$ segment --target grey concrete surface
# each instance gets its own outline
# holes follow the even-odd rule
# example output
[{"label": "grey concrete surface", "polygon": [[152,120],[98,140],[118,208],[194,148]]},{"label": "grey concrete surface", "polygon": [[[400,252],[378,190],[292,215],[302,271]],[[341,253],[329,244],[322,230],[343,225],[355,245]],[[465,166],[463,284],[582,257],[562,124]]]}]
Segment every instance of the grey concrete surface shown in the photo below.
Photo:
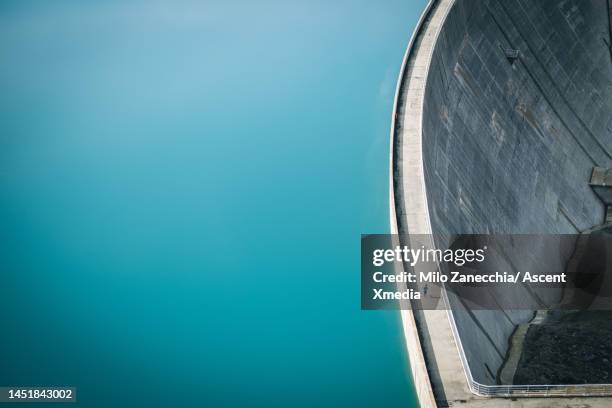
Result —
[{"label": "grey concrete surface", "polygon": [[[581,231],[600,223],[604,218],[602,205],[588,185],[593,166],[609,167],[612,161],[612,67],[604,38],[608,31],[607,0],[576,0],[554,1],[506,0],[473,1],[457,1],[451,10],[438,37],[427,80],[423,113],[423,157],[432,232],[444,234],[465,233],[569,233]],[[496,384],[495,376],[503,361],[509,338],[517,324],[525,323],[533,314],[524,311],[490,312],[473,312],[468,316],[460,311],[461,305],[455,304],[455,314],[467,357],[475,380],[484,384]],[[519,59],[511,65],[502,51],[503,46],[519,50]]]},{"label": "grey concrete surface", "polygon": [[[593,167],[612,167],[612,63],[609,46],[609,10],[607,0],[437,0],[413,45],[414,49],[400,78],[395,114],[392,164],[393,212],[400,233],[440,234],[444,237],[459,233],[573,233],[587,230],[604,220],[604,207],[588,184]],[[506,405],[505,399],[483,400],[472,395],[464,379],[459,378],[463,362],[473,380],[484,385],[497,385],[516,328],[529,322],[535,311],[469,311],[449,293],[450,319],[444,319],[438,311],[414,312],[414,319],[435,399],[441,403]],[[520,406],[607,406],[612,400],[590,398],[587,403],[579,399],[548,399],[544,402],[522,400]],[[507,50],[518,50],[518,59],[509,62]],[[442,247],[446,245],[443,238],[431,246]]]}]

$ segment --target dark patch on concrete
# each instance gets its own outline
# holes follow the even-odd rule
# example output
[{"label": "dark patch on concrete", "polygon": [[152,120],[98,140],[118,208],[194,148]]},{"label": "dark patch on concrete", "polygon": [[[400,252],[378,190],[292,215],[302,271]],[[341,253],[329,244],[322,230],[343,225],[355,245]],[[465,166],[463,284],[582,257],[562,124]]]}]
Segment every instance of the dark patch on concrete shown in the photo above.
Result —
[{"label": "dark patch on concrete", "polygon": [[582,311],[578,312],[558,312],[547,319],[543,324],[530,326],[524,340],[523,352],[514,377],[514,384],[604,384],[612,382],[612,311]]}]

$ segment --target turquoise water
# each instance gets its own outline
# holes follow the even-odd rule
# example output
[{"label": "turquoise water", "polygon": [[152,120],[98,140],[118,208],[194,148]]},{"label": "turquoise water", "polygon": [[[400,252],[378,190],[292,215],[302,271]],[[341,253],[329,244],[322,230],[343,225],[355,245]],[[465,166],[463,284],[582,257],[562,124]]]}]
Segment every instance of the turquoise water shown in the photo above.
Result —
[{"label": "turquoise water", "polygon": [[406,407],[415,404],[397,312],[361,312],[359,304],[359,234],[388,231],[388,128],[395,82],[404,49],[425,1],[354,1],[175,2],[63,1],[3,1],[0,5],[0,323],[0,385],[75,385],[81,406],[289,406]]}]

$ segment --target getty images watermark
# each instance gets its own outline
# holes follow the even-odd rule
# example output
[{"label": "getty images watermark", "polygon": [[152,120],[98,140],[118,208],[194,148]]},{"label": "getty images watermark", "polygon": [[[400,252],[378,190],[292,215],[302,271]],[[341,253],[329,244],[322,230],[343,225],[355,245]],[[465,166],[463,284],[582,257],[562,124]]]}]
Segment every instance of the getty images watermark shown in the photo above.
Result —
[{"label": "getty images watermark", "polygon": [[605,262],[607,250],[612,252],[612,236],[608,235],[466,235],[444,236],[420,235],[362,235],[361,284],[362,309],[387,309],[408,308],[439,309],[449,307],[449,297],[471,309],[557,309],[612,308],[612,285],[602,285],[601,281],[612,274],[607,270],[612,267]]}]

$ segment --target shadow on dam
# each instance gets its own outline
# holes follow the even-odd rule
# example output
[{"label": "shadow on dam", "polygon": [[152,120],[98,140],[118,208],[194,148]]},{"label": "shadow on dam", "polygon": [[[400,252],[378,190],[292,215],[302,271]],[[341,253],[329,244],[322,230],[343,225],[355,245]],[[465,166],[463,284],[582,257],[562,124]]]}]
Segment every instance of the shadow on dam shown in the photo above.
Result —
[{"label": "shadow on dam", "polygon": [[[586,234],[604,224],[607,208],[589,184],[593,168],[612,168],[612,89],[611,12],[608,0],[456,0],[444,21],[433,52],[426,81],[422,115],[423,165],[432,234],[449,238],[455,234]],[[612,312],[548,312],[533,310],[469,310],[450,293],[449,300],[463,352],[474,380],[482,384],[551,384],[612,383]],[[438,248],[448,247],[444,238],[435,243]],[[534,248],[530,254],[535,258],[542,255]]]}]

